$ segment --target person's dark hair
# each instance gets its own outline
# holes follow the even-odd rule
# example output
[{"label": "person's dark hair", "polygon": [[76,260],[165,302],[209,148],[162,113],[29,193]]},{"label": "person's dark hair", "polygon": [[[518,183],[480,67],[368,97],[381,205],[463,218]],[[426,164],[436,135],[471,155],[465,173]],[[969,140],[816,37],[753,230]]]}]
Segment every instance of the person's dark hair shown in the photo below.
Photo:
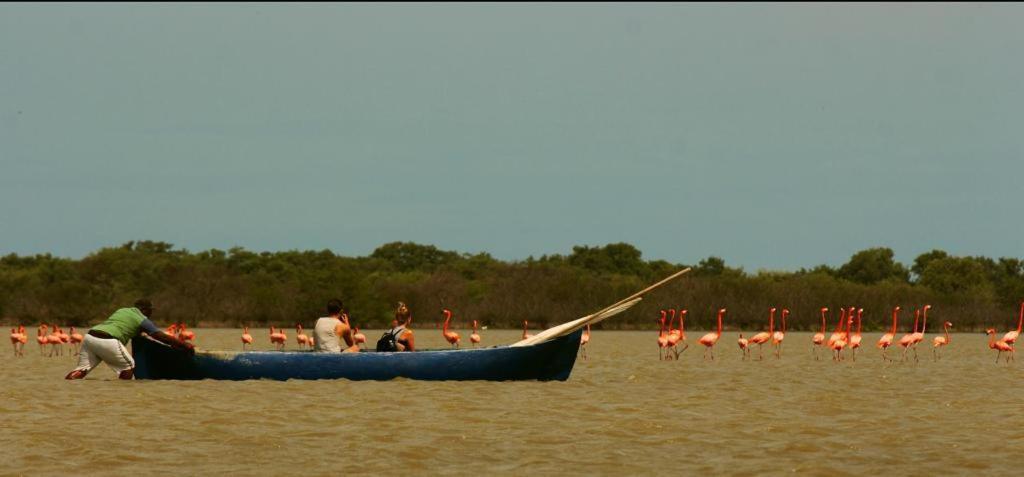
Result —
[{"label": "person's dark hair", "polygon": [[340,314],[343,308],[343,302],[339,299],[331,299],[327,304],[327,310],[328,314]]},{"label": "person's dark hair", "polygon": [[152,312],[153,308],[152,302],[146,298],[141,298],[136,300],[134,304],[135,308],[139,309],[143,314],[148,316]]}]

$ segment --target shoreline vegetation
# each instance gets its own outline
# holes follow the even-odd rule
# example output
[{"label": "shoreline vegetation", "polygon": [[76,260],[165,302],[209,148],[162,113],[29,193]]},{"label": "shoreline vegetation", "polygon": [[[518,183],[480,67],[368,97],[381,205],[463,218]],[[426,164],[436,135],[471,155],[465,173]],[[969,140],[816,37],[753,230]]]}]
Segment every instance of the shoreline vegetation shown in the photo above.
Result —
[{"label": "shoreline vegetation", "polygon": [[891,307],[901,305],[900,330],[912,328],[914,309],[931,303],[932,331],[941,330],[941,321],[952,321],[957,332],[1007,329],[1016,324],[1018,305],[1024,298],[1024,260],[952,255],[938,249],[918,256],[909,268],[895,260],[891,248],[872,248],[854,253],[848,262],[837,268],[823,265],[791,272],[761,271],[753,273],[727,266],[722,258],[711,256],[694,265],[642,260],[641,251],[627,243],[573,247],[572,253],[508,262],[495,259],[486,253],[466,254],[408,242],[387,243],[365,257],[345,257],[326,251],[252,252],[239,247],[193,253],[164,242],[134,241],[115,247],[106,247],[77,260],[43,254],[31,256],[6,255],[0,258],[0,323],[33,325],[42,322],[83,327],[103,321],[112,311],[146,295],[154,301],[156,323],[184,322],[190,326],[217,327],[313,325],[328,298],[341,297],[355,326],[379,329],[389,326],[394,305],[403,300],[414,312],[414,328],[431,329],[441,318],[441,308],[450,308],[459,324],[474,320],[493,329],[516,329],[527,319],[532,330],[542,329],[594,312],[688,265],[694,271],[653,293],[635,307],[599,325],[598,329],[656,329],[660,308],[688,308],[687,329],[712,329],[717,308],[728,308],[725,323],[727,330],[759,330],[766,327],[769,307],[790,308],[788,328],[795,331],[818,331],[822,305],[831,308],[827,329],[834,328],[840,307],[864,307],[864,331],[877,331],[891,327]]}]

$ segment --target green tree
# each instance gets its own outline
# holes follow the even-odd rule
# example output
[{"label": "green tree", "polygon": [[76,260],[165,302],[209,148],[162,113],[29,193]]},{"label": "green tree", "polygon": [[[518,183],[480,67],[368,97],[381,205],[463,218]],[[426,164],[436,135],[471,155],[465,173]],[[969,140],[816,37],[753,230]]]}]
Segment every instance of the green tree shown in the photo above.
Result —
[{"label": "green tree", "polygon": [[894,253],[891,248],[879,247],[860,251],[854,254],[848,262],[838,269],[839,277],[853,282],[865,284],[872,284],[887,280],[905,282],[909,281],[909,272],[904,266],[894,260]]}]

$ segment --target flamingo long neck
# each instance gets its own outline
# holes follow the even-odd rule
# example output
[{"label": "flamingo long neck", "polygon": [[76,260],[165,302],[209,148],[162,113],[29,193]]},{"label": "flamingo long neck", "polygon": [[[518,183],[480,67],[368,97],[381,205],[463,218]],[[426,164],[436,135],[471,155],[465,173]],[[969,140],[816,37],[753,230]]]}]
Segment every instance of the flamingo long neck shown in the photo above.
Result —
[{"label": "flamingo long neck", "polygon": [[669,309],[670,318],[668,323],[668,327],[667,329],[669,333],[672,333],[673,329],[673,324],[676,318],[676,309]]},{"label": "flamingo long neck", "polygon": [[826,317],[825,315],[826,311],[822,309],[821,314],[821,323],[822,321],[821,333],[823,334],[825,333],[826,325]]},{"label": "flamingo long neck", "polygon": [[774,334],[774,315],[776,310],[774,308],[770,310],[769,327],[769,334],[770,336]]},{"label": "flamingo long neck", "polygon": [[922,323],[921,333],[924,334],[926,330],[927,316],[927,312],[928,308],[926,307],[923,312],[923,316]]},{"label": "flamingo long neck", "polygon": [[893,321],[892,328],[890,333],[894,335],[895,335],[897,328],[897,323],[899,310],[898,309],[894,309],[893,314]]},{"label": "flamingo long neck", "polygon": [[786,318],[789,313],[789,311],[784,309],[782,315],[782,332],[785,333],[787,328],[786,322]]},{"label": "flamingo long neck", "polygon": [[845,308],[841,308],[841,315],[835,331],[837,333],[841,333],[847,317]]},{"label": "flamingo long neck", "polygon": [[722,332],[722,324],[723,312],[719,312],[718,315],[718,322],[717,335],[720,336]]},{"label": "flamingo long neck", "polygon": [[994,348],[995,338],[995,333],[993,332],[991,333],[989,333],[990,338],[988,344],[990,348]]},{"label": "flamingo long neck", "polygon": [[858,310],[857,319],[857,336],[861,336],[862,324],[862,310]]},{"label": "flamingo long neck", "polygon": [[249,329],[247,326],[243,328],[243,334],[247,334],[249,333]]},{"label": "flamingo long neck", "polygon": [[[660,321],[659,338],[661,338],[665,336],[665,321],[664,316]],[[525,330],[524,328],[524,332],[525,334]]]},{"label": "flamingo long neck", "polygon": [[477,329],[477,321],[475,320],[473,320],[473,332],[476,333]]},{"label": "flamingo long neck", "polygon": [[[443,332],[443,334],[448,334],[449,325],[451,318],[451,313],[447,310],[444,311],[445,316],[445,320],[442,328]],[[525,327],[525,323],[524,322],[524,327]],[[524,329],[524,334],[525,332],[525,328]]]},{"label": "flamingo long neck", "polygon": [[687,310],[681,310],[680,313],[679,317],[680,321],[680,334],[685,337],[685,317],[687,313]]},{"label": "flamingo long neck", "polygon": [[945,323],[943,324],[944,328],[944,331],[946,338],[947,345],[950,342],[947,323]]},{"label": "flamingo long neck", "polygon": [[913,332],[916,333],[917,331],[917,327],[919,320],[920,314],[920,310],[918,309],[919,310],[915,310],[915,316],[914,327]]}]

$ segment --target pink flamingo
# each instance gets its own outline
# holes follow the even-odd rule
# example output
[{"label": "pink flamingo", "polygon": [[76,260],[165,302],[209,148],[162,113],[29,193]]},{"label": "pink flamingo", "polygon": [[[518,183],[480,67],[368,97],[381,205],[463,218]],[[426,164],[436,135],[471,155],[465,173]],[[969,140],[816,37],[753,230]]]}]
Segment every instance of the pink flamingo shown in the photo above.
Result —
[{"label": "pink flamingo", "polygon": [[820,359],[818,351],[824,343],[825,339],[826,319],[825,315],[829,310],[826,306],[820,309],[821,317],[821,322],[822,324],[820,332],[816,333],[812,336],[812,350],[816,360]]},{"label": "pink flamingo", "polygon": [[473,327],[472,332],[470,336],[471,345],[474,347],[481,342],[481,338],[477,331],[478,324],[477,320],[473,320]]},{"label": "pink flamingo", "polygon": [[586,360],[587,356],[586,347],[590,340],[590,324],[587,324],[586,328],[582,335],[581,334],[580,347],[583,355],[583,359]]},{"label": "pink flamingo", "polygon": [[1001,341],[1011,345],[1015,344],[1015,342],[1019,335],[1022,331],[1022,327],[1024,327],[1024,302],[1021,303],[1020,313],[1017,330],[1013,330],[1005,333]]},{"label": "pink flamingo", "polygon": [[45,347],[48,343],[48,324],[41,324],[37,329],[37,336],[36,340],[38,345],[39,345],[40,355],[43,356]]},{"label": "pink flamingo", "polygon": [[721,336],[722,330],[722,322],[723,316],[726,312],[725,308],[718,310],[718,327],[716,333],[710,333],[706,334],[699,339],[699,343],[705,346],[705,359],[707,359],[708,352],[710,351],[711,359],[712,361],[714,359],[713,352],[713,348]]},{"label": "pink flamingo", "polygon": [[81,345],[84,340],[84,336],[76,331],[73,325],[70,329],[70,343],[74,346],[75,350],[75,355],[79,355]]},{"label": "pink flamingo", "polygon": [[776,358],[779,359],[781,358],[781,354],[782,344],[785,337],[786,325],[786,318],[790,312],[788,309],[783,309],[781,317],[782,321],[782,329],[779,331],[775,331],[772,338],[772,343],[776,348]]},{"label": "pink flamingo", "polygon": [[737,342],[739,348],[741,349],[742,357],[741,359],[746,360],[749,354],[749,340],[743,337],[743,333],[740,333]]},{"label": "pink flamingo", "polygon": [[197,335],[192,331],[187,329],[186,325],[183,323],[179,323],[178,328],[178,335],[180,339],[187,341],[194,341]]},{"label": "pink flamingo", "polygon": [[297,323],[296,326],[296,340],[299,348],[301,349],[306,346],[312,348],[312,344],[309,336],[303,332],[303,328],[301,324]]},{"label": "pink flamingo", "polygon": [[751,345],[756,344],[759,348],[759,360],[763,360],[762,345],[767,342],[774,334],[774,316],[777,308],[770,308],[769,327],[769,332],[761,332],[754,335],[749,339],[748,343]]},{"label": "pink flamingo", "polygon": [[19,356],[18,347],[22,336],[18,333],[17,327],[11,327],[10,340],[12,344],[13,352],[15,357]]},{"label": "pink flamingo", "polygon": [[524,320],[523,323],[523,328],[522,339],[527,339],[533,337],[533,334],[528,333],[528,321]]},{"label": "pink flamingo", "polygon": [[836,328],[832,333],[829,338],[826,344],[828,347],[834,349],[833,344],[837,341],[844,338],[844,332],[843,328],[846,324],[847,316],[847,309],[841,307],[841,316]]},{"label": "pink flamingo", "polygon": [[862,330],[862,320],[863,308],[859,308],[857,311],[857,329],[856,333],[849,337],[849,345],[851,349],[852,356],[852,360],[855,361],[856,359],[856,351],[860,346],[862,339],[861,328]]},{"label": "pink flamingo", "polygon": [[287,337],[283,330],[275,330],[275,326],[271,326],[270,329],[270,335],[269,335],[271,343],[275,344],[275,349],[280,351],[284,349],[286,343]]},{"label": "pink flamingo", "polygon": [[898,315],[901,308],[897,305],[893,310],[893,323],[890,332],[881,336],[877,344],[877,347],[882,350],[882,357],[884,361],[891,361],[891,360],[886,353],[888,347],[890,347],[895,336],[897,327]]},{"label": "pink flamingo", "polygon": [[[846,347],[848,343],[849,329],[853,322],[852,315],[853,308],[851,306],[850,312],[847,316],[846,323],[846,329],[844,333],[840,328],[840,335],[836,340],[831,342],[830,345],[834,353],[833,357],[834,361],[842,361],[844,358],[841,351]],[[840,326],[841,329],[842,324]]]},{"label": "pink flamingo", "polygon": [[459,333],[449,331],[449,326],[452,316],[452,311],[445,309],[441,311],[445,317],[445,320],[442,329],[442,334],[445,340],[454,348],[458,348],[461,340]]},{"label": "pink flamingo", "polygon": [[1014,355],[1014,347],[1002,340],[996,341],[995,338],[995,330],[990,328],[986,332],[990,337],[988,345],[990,349],[998,350],[996,361],[997,364],[1002,353],[1007,352],[1009,353],[1006,359],[1007,364],[1012,358],[1015,362]]},{"label": "pink flamingo", "polygon": [[944,332],[945,336],[937,336],[933,338],[933,356],[935,361],[939,360],[938,349],[949,344],[951,340],[949,335],[948,328],[952,326],[952,322],[946,321],[943,326],[944,326]]},{"label": "pink flamingo", "polygon": [[912,344],[913,344],[920,316],[920,309],[915,309],[915,315],[914,328],[913,332],[903,335],[898,342],[899,346],[903,347],[904,349],[902,354],[901,361],[905,361],[907,352]]},{"label": "pink flamingo", "polygon": [[251,346],[253,342],[253,338],[249,331],[249,326],[244,326],[242,334],[240,338],[242,343],[243,351],[247,349],[247,346]]},{"label": "pink flamingo", "polygon": [[668,340],[667,347],[672,349],[674,359],[678,359],[679,352],[676,347],[680,340],[681,334],[679,330],[673,329],[673,323],[676,317],[676,309],[669,309],[670,319],[669,319],[667,339]]},{"label": "pink flamingo", "polygon": [[918,354],[916,350],[918,344],[924,340],[924,334],[926,330],[927,319],[927,315],[928,309],[930,309],[932,305],[926,305],[922,311],[922,326],[920,331],[913,333],[912,338],[912,342],[910,345],[914,352],[915,362],[918,362]]},{"label": "pink flamingo", "polygon": [[657,342],[659,349],[659,360],[664,360],[663,352],[665,351],[668,345],[668,338],[665,331],[665,320],[667,314],[665,310],[661,310],[660,327]]}]

